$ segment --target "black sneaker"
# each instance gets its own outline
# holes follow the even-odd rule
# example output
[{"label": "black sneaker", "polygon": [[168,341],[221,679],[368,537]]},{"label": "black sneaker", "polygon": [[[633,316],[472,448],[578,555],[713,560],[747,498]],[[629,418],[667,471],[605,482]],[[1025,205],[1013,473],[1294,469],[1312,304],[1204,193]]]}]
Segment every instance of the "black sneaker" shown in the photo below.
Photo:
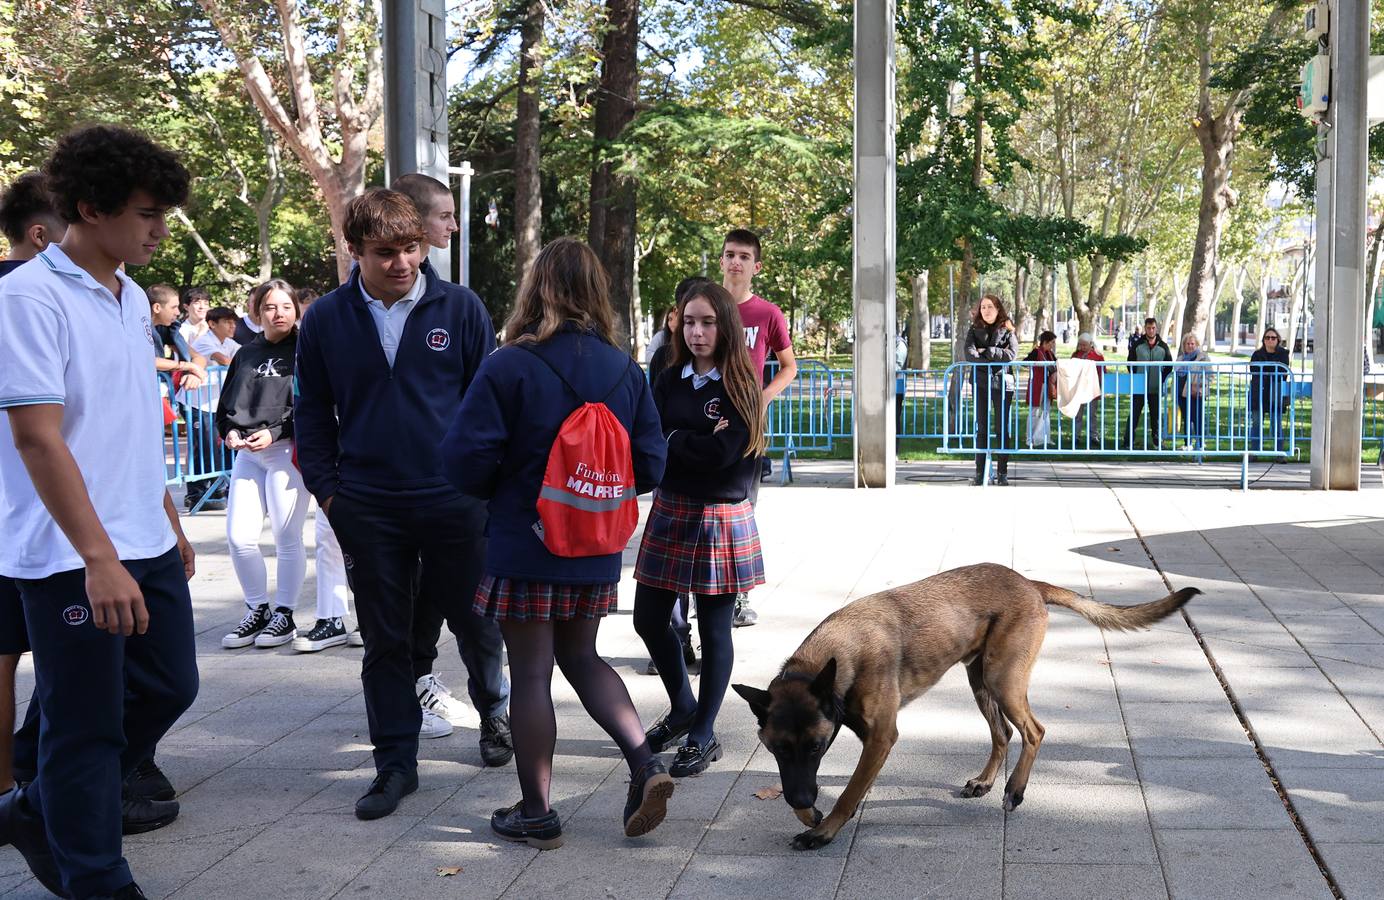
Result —
[{"label": "black sneaker", "polygon": [[344,645],[348,642],[348,634],[340,617],[336,618],[318,618],[308,635],[295,637],[292,642],[292,649],[299,652],[315,652],[332,647]]},{"label": "black sneaker", "polygon": [[262,649],[273,648],[290,642],[297,636],[297,630],[293,618],[293,610],[281,607],[275,609],[269,622],[264,629],[257,634],[254,640],[255,646]]},{"label": "black sneaker", "polygon": [[507,764],[514,756],[509,718],[507,714],[485,718],[481,721],[479,744],[482,758],[486,766],[497,767]]},{"label": "black sneaker", "polygon": [[714,736],[703,746],[690,741],[679,748],[672,765],[669,769],[669,774],[676,778],[688,777],[698,775],[705,771],[711,763],[720,759],[722,755],[722,746]]},{"label": "black sneaker", "polygon": [[418,787],[418,780],[416,772],[408,773],[389,771],[377,775],[366,792],[355,804],[355,814],[358,819],[365,820],[377,819],[393,813],[403,797],[416,791]]},{"label": "black sneaker", "polygon": [[136,800],[171,801],[176,795],[176,791],[169,780],[151,758],[136,766],[134,770],[126,780],[122,788],[123,797]]},{"label": "black sneaker", "polygon": [[147,896],[139,887],[136,883],[131,882],[111,895],[112,900],[148,900]]},{"label": "black sneaker", "polygon": [[256,637],[270,623],[270,614],[267,605],[260,605],[248,611],[235,630],[223,637],[221,643],[223,648],[236,649],[248,646],[255,642]]},{"label": "black sneaker", "polygon": [[700,670],[700,665],[692,642],[691,635],[687,634],[682,637],[682,647],[685,666],[689,674],[697,674]]},{"label": "black sneaker", "polygon": [[625,836],[639,837],[653,830],[666,818],[666,806],[675,789],[675,784],[664,765],[657,758],[653,758],[640,769],[631,779],[624,811]]},{"label": "black sneaker", "polygon": [[27,788],[14,788],[0,796],[0,846],[11,843],[23,857],[30,871],[45,889],[59,897],[68,897],[62,888],[62,880],[50,848],[44,823],[40,816],[30,808],[25,799]]},{"label": "black sneaker", "polygon": [[1010,484],[1007,474],[1002,473],[997,476],[996,483],[1000,486],[1009,486]]},{"label": "black sneaker", "polygon": [[671,714],[657,721],[646,733],[646,739],[649,744],[651,752],[656,754],[662,752],[680,738],[686,735],[692,723],[694,716],[689,715],[686,719],[680,722],[671,721]]},{"label": "black sneaker", "polygon": [[126,798],[122,800],[122,835],[131,835],[144,833],[160,829],[172,823],[179,816],[180,806],[176,800],[162,801],[144,799]]},{"label": "black sneaker", "polygon": [[645,669],[645,674],[653,676],[659,674],[657,664],[651,659],[650,659]]},{"label": "black sneaker", "polygon": [[491,819],[491,828],[494,833],[505,840],[526,844],[541,850],[549,850],[559,848],[563,842],[561,823],[555,811],[551,810],[543,816],[535,817],[524,817],[521,811],[522,801],[508,808],[495,810]]}]

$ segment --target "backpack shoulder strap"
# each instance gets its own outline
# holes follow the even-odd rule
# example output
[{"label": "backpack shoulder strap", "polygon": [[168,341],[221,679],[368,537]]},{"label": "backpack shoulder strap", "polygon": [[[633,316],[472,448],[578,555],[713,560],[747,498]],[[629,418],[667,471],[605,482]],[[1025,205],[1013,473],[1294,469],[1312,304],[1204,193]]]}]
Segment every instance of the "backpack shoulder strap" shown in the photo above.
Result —
[{"label": "backpack shoulder strap", "polygon": [[[569,391],[577,397],[580,402],[585,403],[589,402],[581,392],[577,390],[561,372],[532,347],[524,344],[516,345],[530,353],[554,373]],[[620,386],[624,381],[629,365],[634,365],[633,359],[629,359],[627,367],[615,381],[611,388],[604,394],[599,402],[604,403]]]}]

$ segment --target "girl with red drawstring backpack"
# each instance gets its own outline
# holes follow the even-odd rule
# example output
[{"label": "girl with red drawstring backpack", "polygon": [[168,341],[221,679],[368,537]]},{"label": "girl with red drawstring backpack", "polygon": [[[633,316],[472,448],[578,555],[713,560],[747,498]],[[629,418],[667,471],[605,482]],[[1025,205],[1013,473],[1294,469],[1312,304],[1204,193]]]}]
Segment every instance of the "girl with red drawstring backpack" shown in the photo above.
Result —
[{"label": "girl with red drawstring backpack", "polygon": [[674,783],[648,746],[639,716],[619,675],[595,651],[600,620],[617,606],[622,551],[637,520],[637,495],[651,491],[663,474],[666,446],[646,378],[627,353],[616,346],[608,279],[598,258],[584,243],[565,237],[544,247],[524,278],[500,348],[483,362],[463,399],[440,449],[447,477],[461,492],[489,500],[487,565],[473,605],[475,614],[497,619],[508,651],[511,681],[510,716],[522,800],[493,814],[490,827],[499,837],[547,850],[563,842],[562,820],[548,802],[556,732],[550,685],[555,660],[587,710],[619,746],[632,774],[623,819],[626,836],[644,835],[663,820]]}]

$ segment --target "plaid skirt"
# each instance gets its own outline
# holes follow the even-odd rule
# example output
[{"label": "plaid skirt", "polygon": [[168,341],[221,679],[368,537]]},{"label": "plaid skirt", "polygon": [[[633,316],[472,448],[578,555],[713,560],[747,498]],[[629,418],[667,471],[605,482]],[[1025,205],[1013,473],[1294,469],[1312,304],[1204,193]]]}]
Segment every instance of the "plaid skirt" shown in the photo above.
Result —
[{"label": "plaid skirt", "polygon": [[515,580],[487,575],[479,583],[472,610],[478,615],[492,619],[525,622],[532,621],[563,621],[578,618],[589,619],[603,617],[618,606],[618,584],[563,584]]},{"label": "plaid skirt", "polygon": [[635,580],[641,584],[682,593],[721,594],[744,592],[765,583],[761,546],[752,506],[748,500],[731,503],[705,503],[680,495],[659,491],[656,495],[644,531],[635,569]]}]

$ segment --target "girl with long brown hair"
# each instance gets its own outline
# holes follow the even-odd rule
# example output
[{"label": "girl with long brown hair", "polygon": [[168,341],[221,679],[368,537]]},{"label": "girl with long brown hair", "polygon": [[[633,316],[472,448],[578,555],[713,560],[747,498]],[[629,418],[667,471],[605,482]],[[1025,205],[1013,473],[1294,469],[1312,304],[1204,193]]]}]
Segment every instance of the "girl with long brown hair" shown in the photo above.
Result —
[{"label": "girl with long brown hair", "polygon": [[511,680],[510,720],[522,800],[493,814],[491,829],[502,838],[547,850],[562,844],[562,824],[548,804],[556,730],[550,683],[555,660],[588,712],[619,746],[632,777],[623,814],[626,836],[647,834],[662,821],[674,784],[646,741],[643,726],[621,678],[595,650],[600,620],[616,607],[622,554],[575,557],[555,555],[543,541],[538,504],[551,449],[564,422],[583,402],[603,403],[629,435],[635,485],[627,500],[653,489],[664,470],[665,445],[647,382],[637,364],[613,342],[614,321],[605,269],[587,244],[563,237],[542,248],[523,281],[502,347],[484,361],[466,393],[442,445],[444,470],[457,490],[490,501],[485,574],[474,598],[474,613],[498,621],[508,651]]},{"label": "girl with long brown hair", "polygon": [[[730,680],[733,659],[732,627],[736,595],[765,582],[759,538],[749,495],[766,442],[765,413],[759,375],[751,365],[737,304],[726,289],[708,281],[691,289],[679,308],[680,326],[673,336],[673,360],[654,385],[654,398],[667,439],[668,463],[645,528],[636,568],[635,627],[647,647],[670,698],[671,711],[647,733],[650,748],[657,753],[687,735],[669,770],[673,778],[699,774],[722,755],[713,727]],[[703,655],[699,693],[692,693],[679,640],[670,622],[678,593],[695,593]]]},{"label": "girl with long brown hair", "polygon": [[976,418],[976,440],[975,475],[971,484],[982,485],[986,483],[987,451],[992,447],[992,435],[998,442],[996,484],[1007,485],[1008,454],[1003,452],[1011,443],[1010,419],[1015,389],[1014,375],[1007,364],[1017,359],[1018,342],[1013,323],[1007,314],[1002,300],[996,294],[985,294],[978,305],[965,341],[965,361],[980,364],[973,367],[973,394]]}]

